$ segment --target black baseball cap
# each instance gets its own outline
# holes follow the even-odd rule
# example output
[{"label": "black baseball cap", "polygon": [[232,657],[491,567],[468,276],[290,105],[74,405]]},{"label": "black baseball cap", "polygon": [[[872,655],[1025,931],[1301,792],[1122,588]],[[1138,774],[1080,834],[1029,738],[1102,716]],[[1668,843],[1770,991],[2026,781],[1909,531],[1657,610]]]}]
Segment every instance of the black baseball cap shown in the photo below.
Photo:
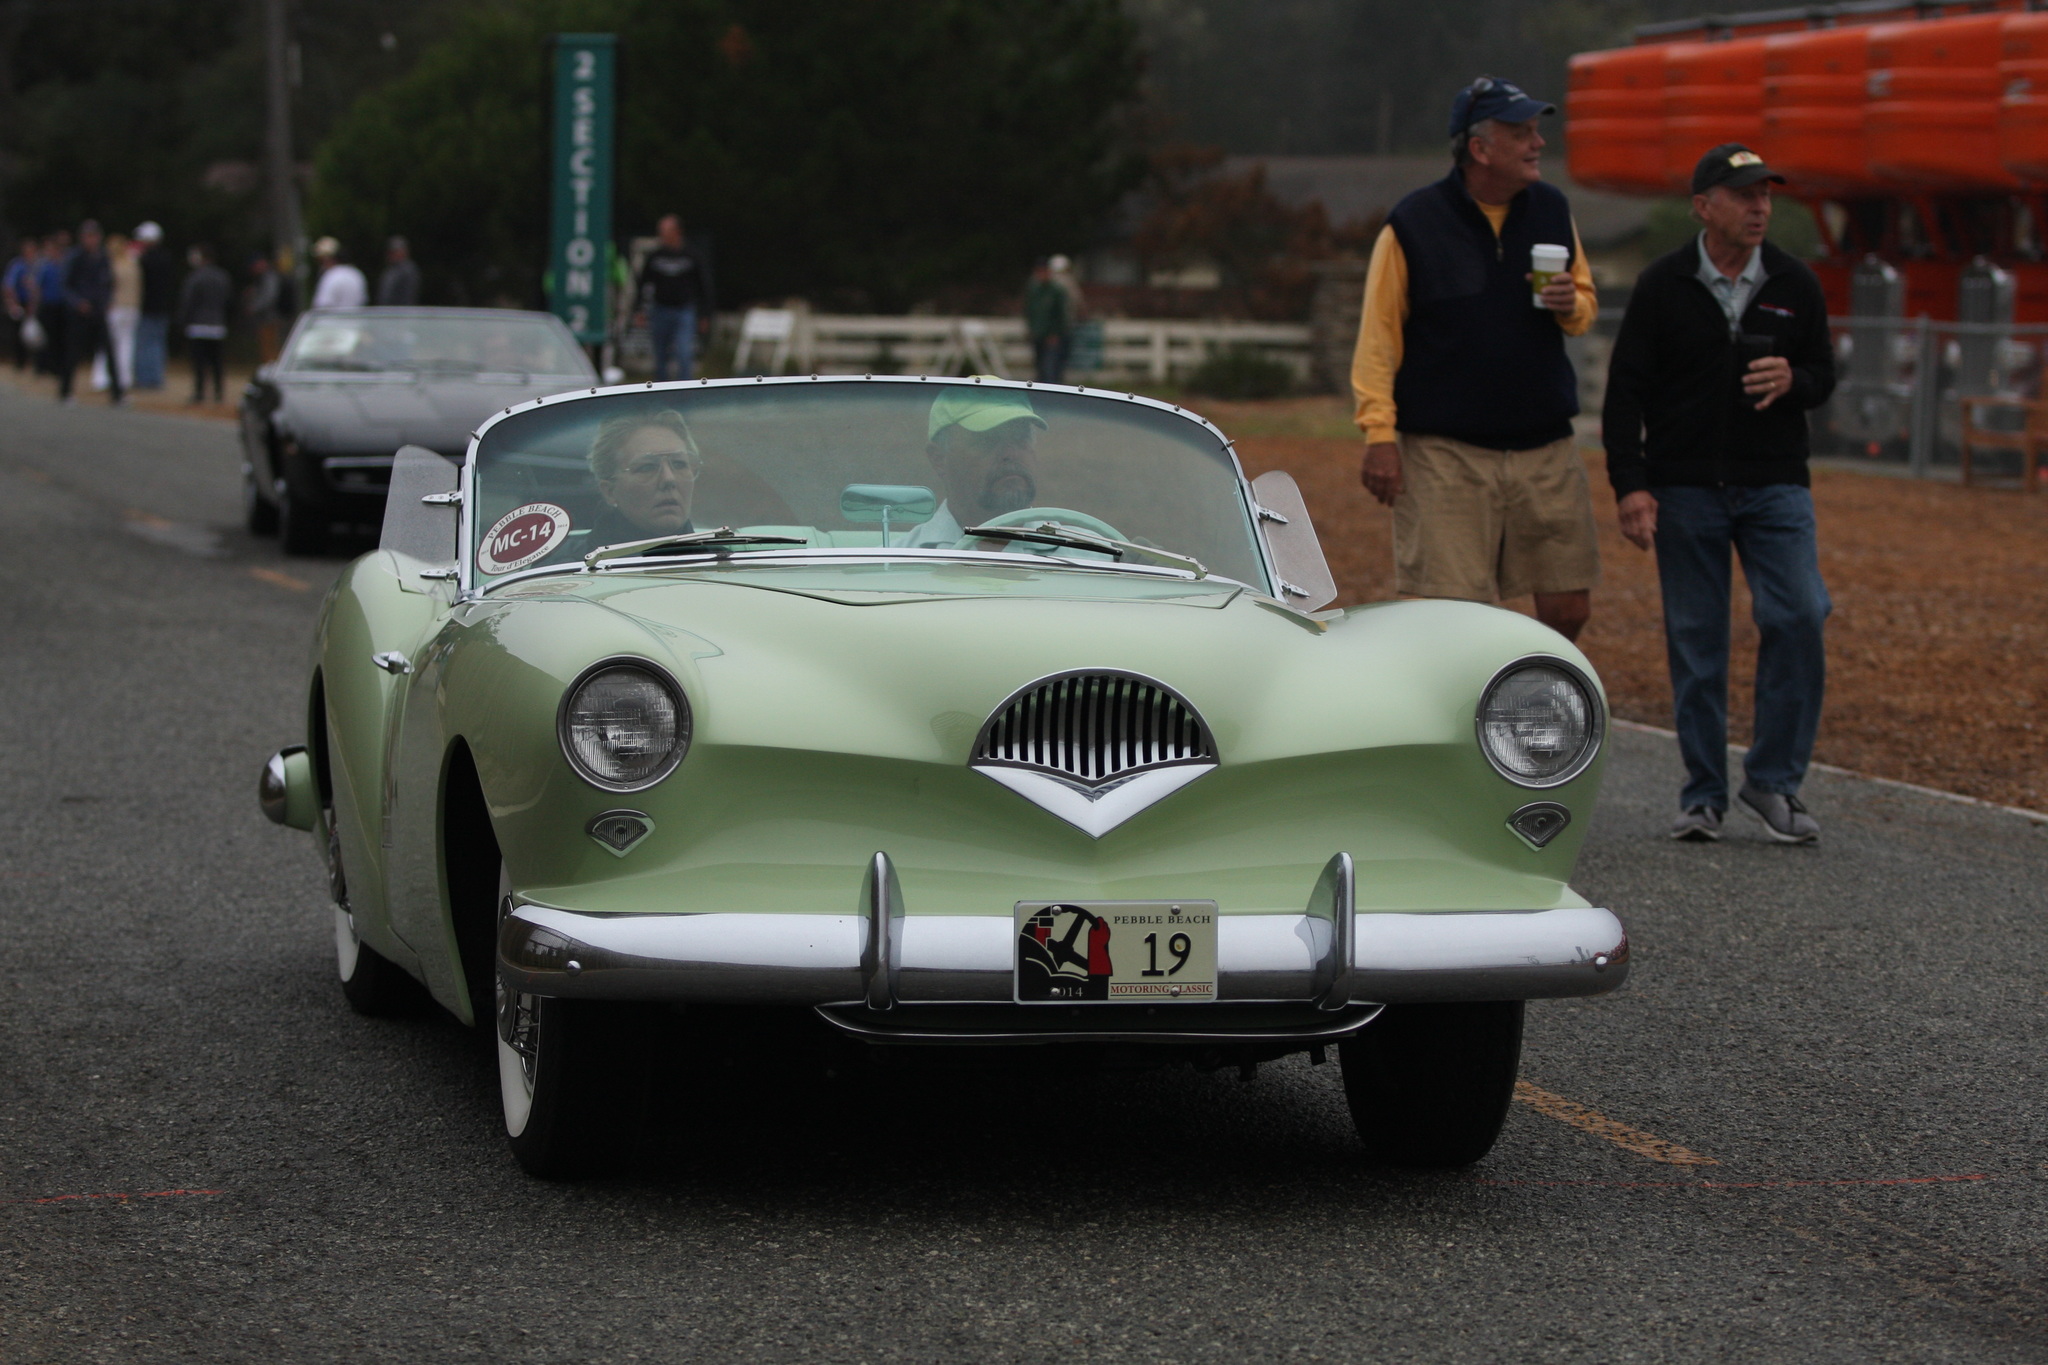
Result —
[{"label": "black baseball cap", "polygon": [[1742,188],[1766,179],[1779,185],[1786,183],[1784,178],[1770,170],[1759,154],[1739,143],[1727,143],[1713,148],[1700,158],[1692,175],[1691,192],[1696,195],[1705,193],[1715,186]]},{"label": "black baseball cap", "polygon": [[1476,124],[1488,120],[1517,123],[1557,112],[1555,106],[1530,96],[1514,83],[1489,76],[1480,76],[1455,96],[1452,105],[1449,136],[1459,137]]}]

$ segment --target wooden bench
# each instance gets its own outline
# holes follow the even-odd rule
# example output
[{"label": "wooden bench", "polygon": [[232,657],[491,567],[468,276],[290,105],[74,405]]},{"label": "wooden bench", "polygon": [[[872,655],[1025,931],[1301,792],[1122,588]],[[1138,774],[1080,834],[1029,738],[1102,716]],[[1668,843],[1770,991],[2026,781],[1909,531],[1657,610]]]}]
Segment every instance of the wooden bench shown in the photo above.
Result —
[{"label": "wooden bench", "polygon": [[[2030,493],[2038,489],[2041,446],[2048,441],[2048,402],[1991,396],[1973,396],[1960,399],[1961,418],[1960,461],[1961,483],[1971,486],[1974,476],[1974,452],[1978,449],[2019,451],[2021,459],[2021,488]],[[2017,431],[1993,429],[1981,425],[1981,418],[1986,412],[2019,410],[2023,415],[2021,429]]]}]

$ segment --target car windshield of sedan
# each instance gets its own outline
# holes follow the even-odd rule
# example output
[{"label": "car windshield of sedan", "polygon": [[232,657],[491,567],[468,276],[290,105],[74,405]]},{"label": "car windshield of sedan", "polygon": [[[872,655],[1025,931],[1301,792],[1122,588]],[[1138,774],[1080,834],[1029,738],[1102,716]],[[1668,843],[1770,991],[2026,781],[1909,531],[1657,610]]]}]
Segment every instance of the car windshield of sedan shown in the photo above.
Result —
[{"label": "car windshield of sedan", "polygon": [[560,375],[588,379],[590,366],[561,331],[545,319],[516,316],[431,316],[350,312],[314,317],[295,335],[280,364],[283,371],[296,374],[324,372]]},{"label": "car windshield of sedan", "polygon": [[679,556],[866,555],[886,547],[939,555],[967,553],[1045,556],[1069,564],[1139,567],[1216,575],[1267,590],[1249,500],[1230,452],[1212,429],[1175,411],[1110,396],[942,380],[827,380],[656,389],[555,402],[504,418],[485,432],[476,450],[471,494],[473,567],[480,586],[528,570],[584,567],[585,557],[608,547],[667,541],[616,554],[672,561]]}]

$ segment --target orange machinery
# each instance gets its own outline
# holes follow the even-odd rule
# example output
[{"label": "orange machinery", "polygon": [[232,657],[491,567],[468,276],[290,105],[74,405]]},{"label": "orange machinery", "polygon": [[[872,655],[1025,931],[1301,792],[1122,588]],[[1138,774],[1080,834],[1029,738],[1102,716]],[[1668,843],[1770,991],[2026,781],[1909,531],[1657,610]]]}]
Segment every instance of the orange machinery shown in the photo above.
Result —
[{"label": "orange machinery", "polygon": [[[2029,13],[2029,0],[1982,3],[1853,3],[1643,26],[1633,47],[1577,55],[1572,61],[1566,132],[1573,177],[1591,187],[1626,193],[1683,193],[1695,158],[1720,141],[1741,141],[1755,147],[1791,181],[1786,191],[1811,206],[1826,238],[1827,256],[1815,263],[1834,311],[1849,312],[1849,279],[1854,263],[1872,254],[1891,262],[1903,280],[1906,312],[1953,320],[1965,266],[1981,255],[2017,276],[2019,321],[2048,321],[2048,69],[2048,14]],[[1660,64],[1665,80],[1662,100],[1644,98]]]},{"label": "orange machinery", "polygon": [[1750,37],[1712,42],[1679,42],[1663,46],[1665,83],[1662,102],[1662,164],[1664,178],[1671,193],[1688,194],[1695,162],[1708,150],[1727,141],[1757,146],[1763,129],[1763,80],[1766,37]]},{"label": "orange machinery", "polygon": [[2001,28],[2007,17],[1993,13],[1934,21],[1879,24],[1868,29],[1867,67],[1866,150],[1868,170],[1878,177],[1932,190],[1966,193],[2017,189],[2021,182],[2000,162],[1999,143]]}]

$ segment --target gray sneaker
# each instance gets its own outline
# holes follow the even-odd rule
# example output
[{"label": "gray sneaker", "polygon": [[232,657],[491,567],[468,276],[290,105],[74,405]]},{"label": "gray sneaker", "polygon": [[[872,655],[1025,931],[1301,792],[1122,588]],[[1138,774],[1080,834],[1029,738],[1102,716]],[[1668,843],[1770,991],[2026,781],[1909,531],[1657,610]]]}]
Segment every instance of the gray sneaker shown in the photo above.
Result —
[{"label": "gray sneaker", "polygon": [[1817,842],[1820,833],[1818,824],[1796,796],[1761,792],[1746,784],[1738,794],[1739,801],[1762,821],[1770,838],[1778,842],[1794,844],[1811,844]]},{"label": "gray sneaker", "polygon": [[1700,804],[1687,809],[1679,815],[1670,828],[1669,837],[1675,840],[1702,842],[1718,841],[1721,837],[1722,811]]}]

